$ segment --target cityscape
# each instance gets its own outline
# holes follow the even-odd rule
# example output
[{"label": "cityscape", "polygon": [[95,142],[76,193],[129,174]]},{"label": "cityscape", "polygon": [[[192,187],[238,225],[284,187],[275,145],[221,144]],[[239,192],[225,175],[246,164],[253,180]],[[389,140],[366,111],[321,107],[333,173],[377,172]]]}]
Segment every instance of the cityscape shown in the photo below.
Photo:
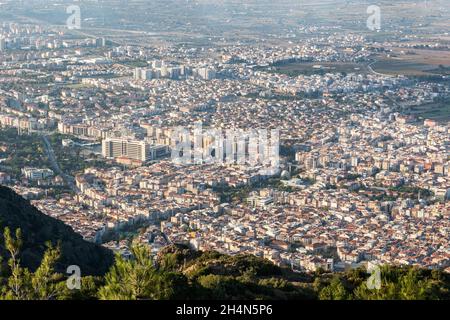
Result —
[{"label": "cityscape", "polygon": [[[294,0],[146,0],[34,0],[22,1],[2,0],[0,7],[0,182],[45,215],[66,224],[86,242],[129,261],[141,247],[160,269],[169,260],[160,257],[167,252],[212,252],[228,257],[254,257],[295,277],[346,273],[362,269],[368,274],[385,266],[441,272],[450,286],[450,0],[398,1],[326,0],[317,2]],[[333,299],[332,284],[318,288],[318,298]],[[186,256],[177,270],[191,280]],[[101,299],[109,296],[111,288],[107,286],[99,290]],[[439,299],[450,297],[448,289]],[[352,297],[362,297],[356,289]]]}]

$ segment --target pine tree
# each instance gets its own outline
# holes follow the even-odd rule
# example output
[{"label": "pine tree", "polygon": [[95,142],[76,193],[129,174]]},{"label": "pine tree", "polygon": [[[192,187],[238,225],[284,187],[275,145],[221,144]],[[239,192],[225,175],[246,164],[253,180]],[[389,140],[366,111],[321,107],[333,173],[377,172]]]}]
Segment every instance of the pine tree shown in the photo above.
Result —
[{"label": "pine tree", "polygon": [[341,282],[341,281],[338,277],[334,277],[329,285],[325,287],[320,291],[319,298],[322,300],[346,300],[350,298],[350,296]]},{"label": "pine tree", "polygon": [[21,229],[16,229],[15,236],[12,236],[9,228],[5,228],[4,233],[4,238],[5,246],[10,256],[8,263],[10,275],[6,282],[6,285],[1,292],[0,297],[7,300],[44,300],[57,299],[63,289],[61,280],[62,276],[54,271],[54,266],[60,255],[60,248],[55,248],[48,244],[48,249],[45,253],[41,264],[33,274],[26,268],[21,268],[19,255],[22,243]]},{"label": "pine tree", "polygon": [[133,257],[128,261],[121,256],[117,255],[113,266],[105,277],[105,285],[99,291],[99,298],[105,300],[124,300],[147,299],[155,299],[154,291],[156,272],[148,249],[141,246],[133,246],[131,252]]},{"label": "pine tree", "polygon": [[4,238],[5,246],[10,255],[8,262],[11,274],[7,281],[7,284],[3,290],[2,294],[2,298],[9,300],[22,300],[31,299],[30,293],[31,291],[31,275],[29,271],[20,266],[20,262],[19,255],[22,244],[21,229],[16,229],[15,238],[11,235],[10,229],[6,227],[4,231]]},{"label": "pine tree", "polygon": [[61,255],[59,247],[53,248],[51,244],[47,244],[48,248],[44,255],[43,259],[41,264],[32,276],[31,282],[33,289],[33,295],[35,299],[48,300],[57,299],[60,294],[61,294],[63,289],[60,284],[62,280],[63,276],[59,274],[54,271],[54,266]]}]

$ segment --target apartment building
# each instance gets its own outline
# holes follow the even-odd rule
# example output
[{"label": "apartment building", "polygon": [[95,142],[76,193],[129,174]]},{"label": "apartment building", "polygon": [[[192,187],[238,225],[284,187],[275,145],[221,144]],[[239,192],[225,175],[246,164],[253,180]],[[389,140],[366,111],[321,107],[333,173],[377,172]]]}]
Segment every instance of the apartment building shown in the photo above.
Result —
[{"label": "apartment building", "polygon": [[120,158],[122,157],[141,161],[143,162],[155,159],[162,156],[168,154],[169,150],[168,146],[155,145],[157,146],[151,145],[144,141],[116,138],[109,138],[102,141],[102,155],[107,158]]}]

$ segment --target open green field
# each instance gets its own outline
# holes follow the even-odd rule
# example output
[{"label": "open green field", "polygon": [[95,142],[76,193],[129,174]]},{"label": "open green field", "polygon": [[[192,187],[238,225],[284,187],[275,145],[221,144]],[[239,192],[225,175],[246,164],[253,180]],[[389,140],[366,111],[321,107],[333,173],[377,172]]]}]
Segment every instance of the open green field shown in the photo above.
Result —
[{"label": "open green field", "polygon": [[332,73],[347,73],[367,74],[369,71],[366,66],[366,65],[358,63],[336,62],[294,62],[274,67],[271,72],[289,75],[289,76],[310,75]]},{"label": "open green field", "polygon": [[445,101],[426,104],[411,108],[408,113],[424,119],[430,119],[435,120],[439,122],[450,122],[450,99]]}]

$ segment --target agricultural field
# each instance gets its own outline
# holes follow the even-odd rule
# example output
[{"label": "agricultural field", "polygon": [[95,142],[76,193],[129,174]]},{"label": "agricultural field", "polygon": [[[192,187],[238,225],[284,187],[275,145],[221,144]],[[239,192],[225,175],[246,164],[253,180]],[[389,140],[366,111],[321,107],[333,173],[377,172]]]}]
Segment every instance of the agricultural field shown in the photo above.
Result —
[{"label": "agricultural field", "polygon": [[450,75],[450,51],[426,49],[418,49],[392,48],[393,52],[389,54],[384,54],[376,58],[377,61],[372,65],[373,70],[379,73],[393,75],[418,76]]}]

